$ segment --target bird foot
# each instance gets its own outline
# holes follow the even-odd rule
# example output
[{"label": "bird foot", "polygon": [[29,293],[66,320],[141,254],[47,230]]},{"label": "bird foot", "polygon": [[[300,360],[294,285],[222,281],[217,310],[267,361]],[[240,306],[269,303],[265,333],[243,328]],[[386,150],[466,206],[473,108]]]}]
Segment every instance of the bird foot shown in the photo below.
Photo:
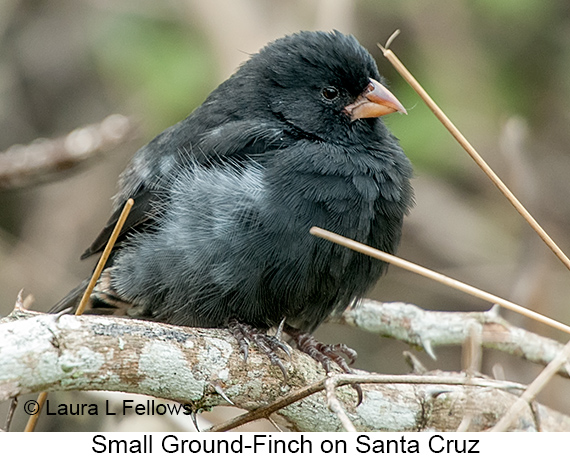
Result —
[{"label": "bird foot", "polygon": [[240,322],[233,318],[229,323],[228,328],[238,343],[240,350],[244,357],[244,361],[247,362],[248,354],[249,344],[254,343],[269,359],[271,363],[280,369],[286,382],[288,378],[287,371],[282,362],[281,358],[277,355],[277,351],[280,350],[286,353],[290,358],[291,354],[290,348],[283,342],[274,336],[268,335],[264,332],[249,325]]},{"label": "bird foot", "polygon": [[[344,373],[353,373],[349,365],[355,362],[357,355],[356,351],[343,344],[325,344],[318,341],[310,334],[299,330],[290,326],[286,325],[284,329],[285,333],[289,334],[295,342],[299,350],[306,353],[322,365],[326,372],[329,373],[332,367],[332,362],[336,363]],[[344,357],[348,358],[348,364],[347,362]]]},{"label": "bird foot", "polygon": [[[310,334],[299,330],[285,324],[284,332],[290,335],[295,342],[298,349],[307,354],[322,365],[328,374],[331,370],[333,362],[343,371],[349,375],[354,371],[348,366],[354,363],[357,357],[357,352],[344,344],[325,344],[318,341]],[[358,394],[358,404],[362,403],[363,397],[361,386],[357,384],[351,384]],[[348,364],[346,358],[348,359]]]}]

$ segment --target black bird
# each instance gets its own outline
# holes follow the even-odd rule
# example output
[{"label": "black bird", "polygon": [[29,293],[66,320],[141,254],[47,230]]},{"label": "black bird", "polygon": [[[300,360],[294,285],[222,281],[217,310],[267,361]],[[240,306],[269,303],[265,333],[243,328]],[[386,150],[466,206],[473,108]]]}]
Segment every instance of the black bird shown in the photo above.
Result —
[{"label": "black bird", "polygon": [[[82,258],[101,252],[128,197],[136,202],[91,299],[91,312],[121,314],[179,325],[230,328],[246,357],[248,342],[252,341],[286,373],[276,353],[284,344],[264,332],[280,324],[299,346],[329,369],[331,360],[350,371],[340,353],[353,357],[355,353],[343,345],[322,345],[309,334],[332,313],[344,310],[349,304],[363,295],[385,271],[386,264],[310,235],[308,230],[315,225],[391,253],[398,248],[403,220],[413,202],[411,165],[397,141],[378,117],[405,109],[385,87],[372,56],[351,36],[336,32],[300,32],[274,41],[255,54],[213,92],[190,116],[169,128],[139,150],[121,176],[111,219]],[[53,309],[60,310],[76,305],[87,285],[85,280]]]}]

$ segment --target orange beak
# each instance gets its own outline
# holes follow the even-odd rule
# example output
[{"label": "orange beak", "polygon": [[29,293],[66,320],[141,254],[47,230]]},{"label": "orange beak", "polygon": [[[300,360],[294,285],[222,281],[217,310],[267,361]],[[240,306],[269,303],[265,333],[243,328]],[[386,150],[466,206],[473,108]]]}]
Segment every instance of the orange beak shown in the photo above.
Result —
[{"label": "orange beak", "polygon": [[363,118],[370,118],[383,116],[397,111],[406,114],[408,113],[403,106],[395,96],[379,82],[370,77],[370,83],[354,102],[348,105],[344,108],[344,112],[350,117],[351,121]]}]

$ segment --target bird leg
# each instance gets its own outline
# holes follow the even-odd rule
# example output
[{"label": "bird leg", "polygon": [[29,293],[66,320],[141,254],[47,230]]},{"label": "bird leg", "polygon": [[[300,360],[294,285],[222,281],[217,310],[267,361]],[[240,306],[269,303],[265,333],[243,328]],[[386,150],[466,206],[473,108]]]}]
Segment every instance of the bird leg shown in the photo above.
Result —
[{"label": "bird leg", "polygon": [[[322,365],[328,374],[331,370],[331,363],[334,362],[346,373],[353,373],[349,366],[356,361],[357,355],[356,351],[343,344],[325,344],[318,341],[310,334],[299,330],[286,324],[284,330],[284,332],[291,336],[297,345],[298,349],[306,353]],[[348,357],[348,364],[347,362],[343,356]]]},{"label": "bird leg", "polygon": [[[353,372],[349,365],[353,364],[357,357],[356,351],[343,344],[325,344],[318,341],[309,333],[301,331],[286,324],[283,330],[295,341],[297,348],[321,364],[327,373],[331,372],[332,362],[336,363],[342,371],[349,374]],[[363,401],[363,394],[360,385],[356,384],[351,384],[358,394],[358,405]],[[345,359],[346,356],[348,363]]]},{"label": "bird leg", "polygon": [[292,355],[288,346],[277,338],[247,324],[242,323],[235,319],[231,319],[228,324],[228,328],[238,343],[240,350],[244,357],[244,360],[247,361],[249,344],[253,342],[269,359],[272,364],[277,366],[281,370],[286,382],[288,378],[286,369],[277,353],[279,349],[286,353],[289,357]]},{"label": "bird leg", "polygon": [[[318,341],[310,334],[299,330],[286,324],[279,326],[278,334],[282,331],[290,336],[295,342],[299,350],[306,353],[322,365],[327,373],[331,371],[333,361],[346,373],[353,373],[349,365],[355,362],[357,355],[356,351],[343,344],[325,344]],[[278,338],[250,325],[240,322],[236,319],[231,319],[228,324],[228,328],[237,341],[245,361],[247,362],[249,346],[252,342],[267,356],[272,364],[277,366],[283,374],[286,382],[288,378],[287,371],[277,353],[279,349],[291,356],[290,348]],[[363,401],[363,394],[360,385],[352,384],[358,395],[358,405]]]}]

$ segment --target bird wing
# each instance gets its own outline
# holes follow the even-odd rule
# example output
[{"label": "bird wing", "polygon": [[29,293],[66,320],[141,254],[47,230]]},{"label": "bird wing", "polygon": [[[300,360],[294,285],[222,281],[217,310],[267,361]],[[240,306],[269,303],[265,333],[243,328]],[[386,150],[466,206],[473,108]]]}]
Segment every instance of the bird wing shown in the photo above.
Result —
[{"label": "bird wing", "polygon": [[196,166],[222,166],[230,160],[234,166],[246,159],[286,145],[286,134],[280,126],[256,120],[241,120],[229,122],[208,130],[206,134],[196,135],[199,139],[192,141],[187,123],[191,117],[166,130],[138,151],[126,170],[121,175],[119,192],[115,195],[113,212],[103,229],[82,255],[80,259],[84,259],[103,250],[117,222],[124,205],[130,197],[135,201],[119,235],[117,243],[123,240],[130,233],[147,229],[153,225],[160,216],[158,212],[160,205],[156,205],[176,173],[182,168]]},{"label": "bird wing", "polygon": [[[155,194],[141,183],[141,187],[128,198],[133,198],[134,203],[117,239],[117,243],[124,239],[127,234],[137,229],[146,224],[151,224],[154,219],[151,214],[152,206],[151,202],[155,199]],[[94,254],[103,251],[118,220],[127,199],[121,201],[122,205],[115,208],[103,229],[99,233],[90,246],[85,250],[81,256],[82,260],[87,258]]]}]

